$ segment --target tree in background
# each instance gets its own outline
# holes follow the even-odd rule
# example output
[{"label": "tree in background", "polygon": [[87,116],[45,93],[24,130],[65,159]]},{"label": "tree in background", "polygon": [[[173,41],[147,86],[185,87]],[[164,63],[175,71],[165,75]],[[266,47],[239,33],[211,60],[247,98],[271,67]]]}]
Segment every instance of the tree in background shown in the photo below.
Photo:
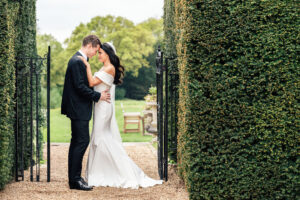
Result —
[{"label": "tree in background", "polygon": [[138,70],[138,74],[136,77],[135,73],[131,72],[132,71],[127,72],[124,78],[124,84],[120,87],[123,88],[127,91],[125,96],[126,98],[137,99],[143,99],[148,93],[148,91],[150,87],[155,85],[156,76],[155,71],[156,73],[156,62],[155,64],[156,51],[157,47],[163,43],[163,22],[161,18],[160,20],[154,19],[148,19],[148,20],[138,25],[142,28],[147,30],[152,33],[153,37],[154,37],[156,42],[152,45],[152,52],[146,57],[148,64],[147,66],[143,66]]},{"label": "tree in background", "polygon": [[[74,53],[80,49],[82,40],[86,35],[93,34],[97,35],[100,39],[102,43],[107,42],[112,42],[117,49],[117,53],[120,58],[121,62],[125,67],[125,75],[123,84],[116,89],[116,99],[128,98],[137,99],[143,99],[147,93],[150,86],[155,84],[155,50],[158,44],[161,43],[163,35],[163,26],[162,19],[155,19],[151,18],[135,26],[133,22],[122,17],[115,17],[109,15],[105,17],[98,16],[91,19],[91,21],[86,24],[82,23],[76,27],[69,38],[64,41],[66,46],[65,50],[60,43],[51,35],[38,35],[37,38],[38,51],[39,55],[44,55],[47,50],[48,45],[50,45],[52,50],[51,53],[52,57],[51,72],[51,106],[52,108],[60,106],[61,96],[64,78],[68,60],[72,57]],[[97,55],[88,61],[91,63],[93,72],[97,71],[102,67],[102,63],[99,62]]]},{"label": "tree in background", "polygon": [[[56,108],[60,106],[61,100],[62,91],[64,82],[65,68],[66,67],[63,67],[61,63],[65,63],[65,57],[64,59],[65,53],[64,48],[63,48],[61,43],[55,39],[52,35],[47,34],[43,34],[43,35],[38,34],[36,38],[37,42],[37,49],[38,55],[39,55],[43,57],[48,51],[48,46],[51,46],[51,72],[50,76],[51,76],[50,101],[50,107],[52,108]],[[42,94],[43,95],[42,102],[42,106],[46,108],[46,87],[45,83],[43,83]]]},{"label": "tree in background", "polygon": [[61,86],[63,85],[64,77],[64,73],[66,73],[62,71],[61,64],[64,60],[62,55],[64,50],[61,43],[55,39],[52,35],[47,34],[41,35],[38,34],[36,38],[38,46],[37,45],[37,49],[38,55],[39,55],[43,57],[48,51],[48,46],[51,46],[51,55],[53,58],[51,61],[51,86]]},{"label": "tree in background", "polygon": [[[148,66],[147,57],[153,50],[152,46],[155,42],[155,39],[151,31],[138,25],[136,27],[131,21],[126,19],[122,17],[114,17],[109,15],[105,17],[99,16],[92,18],[90,22],[86,24],[81,24],[75,28],[75,29],[72,33],[71,37],[66,40],[65,43],[67,45],[66,52],[66,62],[81,46],[82,39],[87,35],[92,34],[97,35],[100,39],[102,43],[107,42],[112,42],[117,50],[118,55],[127,72],[129,71],[133,72],[137,77],[138,73],[138,69],[144,66]],[[102,65],[98,60],[97,55],[90,60],[93,71],[99,70]]]}]

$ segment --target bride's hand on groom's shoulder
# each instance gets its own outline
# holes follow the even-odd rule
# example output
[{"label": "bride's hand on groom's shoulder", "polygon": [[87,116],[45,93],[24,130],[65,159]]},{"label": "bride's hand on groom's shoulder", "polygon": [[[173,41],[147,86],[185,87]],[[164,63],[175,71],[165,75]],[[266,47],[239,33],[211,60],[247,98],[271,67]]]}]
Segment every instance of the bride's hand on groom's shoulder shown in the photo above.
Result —
[{"label": "bride's hand on groom's shoulder", "polygon": [[109,103],[110,103],[111,97],[108,89],[106,90],[101,92],[101,95],[100,100],[105,101]]},{"label": "bride's hand on groom's shoulder", "polygon": [[83,61],[86,67],[90,67],[90,66],[86,59],[85,58],[81,56],[76,56],[79,58]]}]

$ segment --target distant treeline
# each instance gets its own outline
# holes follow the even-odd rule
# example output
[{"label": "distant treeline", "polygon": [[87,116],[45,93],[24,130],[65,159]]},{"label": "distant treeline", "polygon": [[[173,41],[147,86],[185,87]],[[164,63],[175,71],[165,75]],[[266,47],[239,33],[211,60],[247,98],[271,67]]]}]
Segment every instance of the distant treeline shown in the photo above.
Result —
[{"label": "distant treeline", "polygon": [[[80,49],[82,40],[86,35],[93,34],[97,35],[100,38],[101,42],[112,42],[116,48],[117,54],[120,58],[122,64],[125,68],[125,75],[122,86],[117,87],[116,94],[117,99],[127,98],[136,99],[143,99],[151,85],[155,85],[155,48],[161,43],[163,36],[163,23],[162,19],[155,19],[151,18],[139,24],[135,25],[133,22],[122,17],[116,17],[108,15],[104,17],[94,17],[86,24],[81,24],[76,27],[69,38],[66,39],[63,44],[56,40],[52,35],[46,34],[41,35],[37,33],[37,46],[39,55],[44,55],[47,51],[47,46],[50,45],[52,50],[51,53],[51,107],[54,108],[60,106],[63,83],[68,60],[75,53]],[[90,61],[93,72],[97,71],[102,67],[102,63],[99,62],[97,56],[94,56]]]}]

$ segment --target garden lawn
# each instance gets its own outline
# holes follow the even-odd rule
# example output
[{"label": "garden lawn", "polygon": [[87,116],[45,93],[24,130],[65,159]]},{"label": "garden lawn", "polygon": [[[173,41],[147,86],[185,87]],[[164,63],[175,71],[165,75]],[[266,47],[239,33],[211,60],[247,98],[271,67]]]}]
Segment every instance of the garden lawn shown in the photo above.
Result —
[{"label": "garden lawn", "polygon": [[[122,100],[118,100],[115,102],[116,110],[116,117],[119,128],[123,142],[149,142],[152,140],[152,136],[147,135],[143,137],[141,133],[129,133],[123,134],[123,126],[124,122],[122,109],[120,104],[123,103],[123,108],[125,112],[142,112],[145,106],[145,101],[141,100],[142,101],[127,99]],[[71,136],[71,126],[70,119],[65,116],[66,115],[61,115],[61,111],[60,108],[50,109],[50,134],[51,142],[62,143],[69,143]],[[46,127],[43,130],[44,141],[46,141]],[[90,134],[92,130],[92,118],[90,121]]]}]

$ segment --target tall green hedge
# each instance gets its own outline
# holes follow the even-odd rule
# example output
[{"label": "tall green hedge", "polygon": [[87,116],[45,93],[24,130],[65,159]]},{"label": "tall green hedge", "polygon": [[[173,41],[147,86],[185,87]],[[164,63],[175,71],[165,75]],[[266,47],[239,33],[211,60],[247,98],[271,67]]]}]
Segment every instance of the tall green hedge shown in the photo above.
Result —
[{"label": "tall green hedge", "polygon": [[190,199],[299,199],[299,167],[299,147],[300,137],[299,133],[300,127],[300,100],[299,29],[299,3],[295,0],[270,0],[266,1],[256,0],[241,1],[215,0],[175,0],[175,7],[176,33],[178,37],[177,50],[179,61],[180,84],[179,111],[179,141],[178,158],[180,173],[184,179],[190,195]]},{"label": "tall green hedge", "polygon": [[[15,157],[15,140],[14,136],[15,128],[15,113],[15,96],[16,92],[15,83],[18,81],[19,86],[21,86],[25,89],[23,80],[16,80],[15,76],[16,58],[23,55],[36,57],[36,25],[35,6],[36,0],[22,0],[18,1],[10,0],[3,0],[0,4],[0,85],[0,103],[1,101],[0,110],[0,189],[4,188],[5,184],[9,182],[14,177]],[[27,150],[24,156],[25,168],[29,167],[30,160],[29,153]],[[27,110],[29,114],[29,107],[24,105],[18,105],[24,108],[23,111]],[[25,98],[24,94],[17,97],[20,103],[20,99]],[[24,123],[19,125],[25,130],[24,129]],[[29,130],[27,130],[27,135],[29,135]],[[25,146],[29,147],[29,142]],[[25,117],[24,112],[22,117]]]},{"label": "tall green hedge", "polygon": [[17,15],[16,15],[18,7],[17,3],[11,3],[3,0],[0,4],[0,48],[0,103],[1,101],[0,110],[0,189],[2,189],[6,183],[10,181],[12,177],[13,173],[14,157],[14,132],[15,114],[14,109],[15,103],[14,99],[15,91],[15,48],[14,50],[16,33],[15,28],[15,22]]},{"label": "tall green hedge", "polygon": [[[171,0],[165,0],[164,3],[164,41],[163,46],[164,58],[168,60],[168,85],[169,86],[168,90],[170,91],[168,95],[169,100],[168,121],[168,132],[169,130],[168,137],[168,143],[169,159],[177,163],[177,155],[176,142],[176,138],[173,137],[172,134],[176,136],[176,133],[178,129],[177,124],[178,119],[177,115],[178,111],[178,107],[176,106],[178,97],[178,89],[179,81],[178,77],[177,54],[176,48],[177,40],[176,30],[175,17],[175,1]],[[170,92],[173,92],[172,97]]]},{"label": "tall green hedge", "polygon": [[[19,3],[18,17],[16,23],[17,32],[16,49],[15,47],[17,57],[37,57],[36,36],[36,0],[20,0]],[[18,98],[19,110],[22,115],[20,115],[19,128],[25,133],[29,139],[30,137],[30,125],[28,124],[30,116],[30,105],[29,101],[30,95],[29,90],[30,92],[29,76],[27,80],[27,88],[26,85],[26,80],[24,76],[18,76],[18,84],[20,87]],[[28,168],[30,164],[30,141],[28,138],[26,144],[25,135],[23,138],[23,143],[25,144],[24,153],[24,169]],[[41,94],[41,89],[40,78],[36,79],[35,75],[33,78],[33,107],[34,121],[35,119],[36,106],[35,104],[36,86],[36,81],[38,81],[38,91],[40,96]],[[41,114],[41,104],[39,103],[39,134],[40,142],[42,139],[41,126],[44,120]],[[26,67],[29,68],[30,66],[30,62],[28,59],[18,63],[18,71]],[[40,155],[42,159],[42,142],[40,144]],[[33,152],[35,155],[35,141],[33,145]],[[23,95],[25,90],[27,90],[27,96]],[[25,120],[27,116],[27,127]],[[18,149],[18,152],[21,152],[21,149]],[[33,128],[35,131],[35,123]],[[41,101],[41,97],[39,97],[40,101]],[[33,156],[33,157],[35,161],[35,156]],[[26,103],[26,99],[27,101],[27,106]]]},{"label": "tall green hedge", "polygon": [[164,56],[169,58],[173,58],[177,57],[176,46],[176,33],[175,14],[175,1],[169,0],[165,0],[164,3],[164,17],[163,15],[164,23]]},{"label": "tall green hedge", "polygon": [[16,48],[17,56],[28,55],[32,56],[36,56],[37,54],[36,41],[36,0],[20,0],[19,3],[20,4],[18,12],[17,24],[17,28],[18,34]]}]

